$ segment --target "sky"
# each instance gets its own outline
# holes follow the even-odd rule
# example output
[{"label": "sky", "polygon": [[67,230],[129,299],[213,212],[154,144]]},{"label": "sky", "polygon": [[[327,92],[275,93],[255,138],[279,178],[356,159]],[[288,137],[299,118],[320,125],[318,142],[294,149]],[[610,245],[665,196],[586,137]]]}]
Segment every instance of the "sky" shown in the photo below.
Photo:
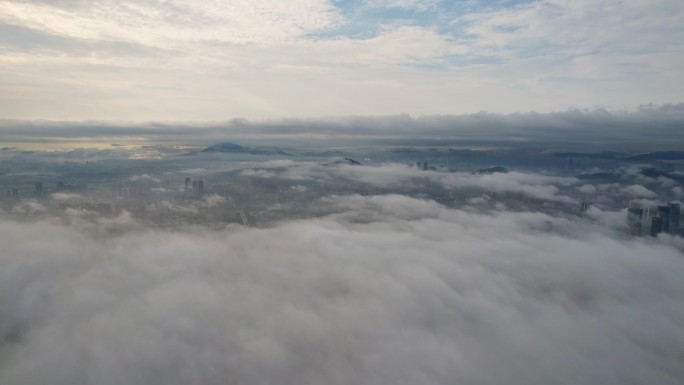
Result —
[{"label": "sky", "polygon": [[537,1],[295,0],[290,1],[148,0],[128,1],[82,0],[0,0],[0,119],[159,121],[188,121],[402,114],[421,115],[460,114],[487,111],[499,113],[564,111],[570,108],[632,109],[647,103],[681,103],[684,92],[684,23],[684,4],[679,0],[541,0]]}]

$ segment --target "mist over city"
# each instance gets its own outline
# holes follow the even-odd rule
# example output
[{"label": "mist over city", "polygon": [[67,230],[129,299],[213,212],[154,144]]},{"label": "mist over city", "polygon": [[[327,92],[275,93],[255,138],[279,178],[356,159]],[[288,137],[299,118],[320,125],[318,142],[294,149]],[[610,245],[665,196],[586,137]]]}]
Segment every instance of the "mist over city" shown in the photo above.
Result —
[{"label": "mist over city", "polygon": [[449,384],[470,385],[627,384],[676,385],[684,379],[684,132],[682,24],[684,7],[676,1],[380,1],[121,1],[7,1],[0,5],[0,384],[293,384]]}]

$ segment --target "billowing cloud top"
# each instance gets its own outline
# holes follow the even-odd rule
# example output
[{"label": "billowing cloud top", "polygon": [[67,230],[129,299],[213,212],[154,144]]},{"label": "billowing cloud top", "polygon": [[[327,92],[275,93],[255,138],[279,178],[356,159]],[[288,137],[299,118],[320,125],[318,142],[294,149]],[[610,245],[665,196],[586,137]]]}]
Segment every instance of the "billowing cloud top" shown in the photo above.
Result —
[{"label": "billowing cloud top", "polygon": [[548,0],[491,2],[482,0],[463,2],[396,0],[331,1],[327,0],[190,1],[168,0],[85,1],[1,0],[0,13],[0,117],[23,119],[46,118],[52,119],[215,120],[242,116],[250,118],[362,114],[442,114],[491,110],[501,112],[560,109],[601,105],[620,108],[649,102],[664,103],[681,101],[684,81],[681,74],[684,7],[679,0],[637,1],[574,1]]},{"label": "billowing cloud top", "polygon": [[74,219],[67,224],[55,219],[33,222],[1,220],[0,321],[0,381],[4,384],[256,384],[510,384],[673,384],[684,375],[681,352],[684,341],[682,238],[623,239],[610,228],[532,213],[473,214],[398,195],[368,197],[332,197],[326,202],[337,212],[320,218],[285,222],[270,228],[245,228],[233,225],[221,230],[169,231],[146,229],[125,213],[115,218]]}]

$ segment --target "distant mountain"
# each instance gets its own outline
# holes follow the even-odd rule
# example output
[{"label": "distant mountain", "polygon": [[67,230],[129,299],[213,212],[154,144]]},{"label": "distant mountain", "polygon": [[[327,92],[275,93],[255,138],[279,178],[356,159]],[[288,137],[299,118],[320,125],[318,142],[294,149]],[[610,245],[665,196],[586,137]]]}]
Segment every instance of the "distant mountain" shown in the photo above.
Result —
[{"label": "distant mountain", "polygon": [[664,160],[684,160],[684,151],[658,151],[660,152],[655,152],[636,155],[629,158],[629,160],[638,161]]},{"label": "distant mountain", "polygon": [[[636,175],[622,172],[598,172],[600,173],[582,174],[575,176],[581,180],[596,182],[611,183],[623,182],[628,183],[642,183],[634,177]],[[655,179],[662,177],[670,179],[684,185],[684,175],[678,174],[655,168],[647,167],[639,169],[639,174],[646,177]]]},{"label": "distant mountain", "polygon": [[601,173],[581,174],[576,176],[578,179],[583,180],[590,181],[617,182],[621,179],[621,175],[613,172],[599,172]]},{"label": "distant mountain", "polygon": [[481,158],[486,157],[493,153],[492,151],[484,150],[459,149],[458,149],[449,149],[448,151],[449,155],[453,155],[462,158]]},{"label": "distant mountain", "polygon": [[579,158],[602,159],[617,159],[624,158],[626,155],[618,152],[605,151],[607,152],[588,153],[570,152],[561,152],[552,154],[554,157],[567,158]]},{"label": "distant mountain", "polygon": [[213,145],[202,150],[201,153],[237,153],[257,155],[274,155],[291,156],[290,154],[284,151],[280,150],[276,148],[254,148],[244,147],[234,143],[228,142],[225,142]]},{"label": "distant mountain", "polygon": [[341,164],[356,166],[362,165],[361,163],[351,158],[345,157],[343,158],[334,160],[334,161],[325,164],[323,165],[328,166],[343,165]]},{"label": "distant mountain", "polygon": [[209,146],[200,152],[244,152],[248,149],[237,144],[229,142],[225,142]]},{"label": "distant mountain", "polygon": [[500,166],[493,166],[495,167],[480,169],[473,172],[475,174],[485,174],[504,173],[508,173],[508,169],[504,167]]},{"label": "distant mountain", "polygon": [[347,154],[346,153],[338,151],[323,151],[319,152],[308,152],[301,154],[302,156],[313,157],[343,157]]},{"label": "distant mountain", "polygon": [[680,174],[672,173],[661,169],[653,168],[646,167],[641,169],[641,174],[648,177],[652,178],[656,178],[663,177],[674,180],[680,183],[684,183],[684,176]]}]

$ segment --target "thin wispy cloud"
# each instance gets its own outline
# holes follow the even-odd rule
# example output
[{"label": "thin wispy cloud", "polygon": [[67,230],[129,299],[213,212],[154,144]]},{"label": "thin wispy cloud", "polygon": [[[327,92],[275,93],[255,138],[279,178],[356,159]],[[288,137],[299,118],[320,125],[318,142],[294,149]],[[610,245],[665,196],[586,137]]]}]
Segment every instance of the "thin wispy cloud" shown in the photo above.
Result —
[{"label": "thin wispy cloud", "polygon": [[552,0],[516,2],[366,1],[337,2],[321,0],[290,2],[263,0],[252,2],[214,1],[22,1],[0,0],[0,64],[1,116],[10,118],[91,119],[227,119],[241,116],[250,118],[360,114],[429,113],[458,113],[488,110],[503,112],[560,109],[601,105],[622,108],[650,102],[663,103],[680,101],[684,56],[678,48],[684,32],[679,21],[684,17],[684,6],[673,0],[651,2],[631,1],[569,2]]}]

